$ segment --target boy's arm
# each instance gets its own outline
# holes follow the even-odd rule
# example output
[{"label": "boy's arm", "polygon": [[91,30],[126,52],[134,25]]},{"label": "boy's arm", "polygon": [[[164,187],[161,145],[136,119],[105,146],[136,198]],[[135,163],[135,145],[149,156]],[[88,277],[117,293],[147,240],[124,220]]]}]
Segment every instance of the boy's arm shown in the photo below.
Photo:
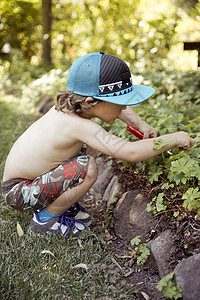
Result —
[{"label": "boy's arm", "polygon": [[121,116],[120,114],[119,119],[126,123],[127,125],[131,125],[135,127],[137,129],[141,131],[144,135],[143,139],[148,138],[153,138],[157,136],[156,131],[153,127],[144,122],[133,110],[131,107],[127,107],[126,109],[122,111]]},{"label": "boy's arm", "polygon": [[[101,126],[90,120],[85,120],[74,133],[79,140],[87,144],[91,147],[103,153],[121,160],[127,160],[125,161],[135,162],[142,161],[153,157],[158,155],[162,152],[167,150],[175,146],[186,149],[190,147],[194,144],[194,140],[190,138],[188,134],[184,132],[180,132],[164,135],[154,139],[147,139],[134,142],[129,142],[111,134],[104,130]],[[169,142],[165,146],[158,150],[154,149],[154,140],[158,139],[162,139],[166,142]]]}]

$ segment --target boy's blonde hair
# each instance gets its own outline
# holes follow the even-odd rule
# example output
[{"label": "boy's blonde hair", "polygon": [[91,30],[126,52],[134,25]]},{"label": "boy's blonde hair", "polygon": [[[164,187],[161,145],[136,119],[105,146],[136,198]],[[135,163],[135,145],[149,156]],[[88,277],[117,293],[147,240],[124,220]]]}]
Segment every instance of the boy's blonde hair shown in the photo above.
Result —
[{"label": "boy's blonde hair", "polygon": [[85,103],[85,98],[86,100],[87,96],[77,95],[79,94],[72,93],[67,90],[67,91],[62,92],[58,93],[56,101],[55,109],[63,112],[63,109],[67,109],[70,113],[71,112],[75,113],[79,115],[91,108],[90,107],[95,105],[100,102],[100,100],[94,99],[89,107],[87,103]]}]

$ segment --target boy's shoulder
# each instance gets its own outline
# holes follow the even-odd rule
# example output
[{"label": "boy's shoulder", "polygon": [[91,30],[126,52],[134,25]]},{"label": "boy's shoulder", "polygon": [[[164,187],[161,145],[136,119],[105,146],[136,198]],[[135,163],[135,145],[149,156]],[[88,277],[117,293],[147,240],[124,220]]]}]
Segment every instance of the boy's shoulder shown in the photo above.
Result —
[{"label": "boy's shoulder", "polygon": [[[70,132],[75,136],[77,135],[80,137],[81,134],[88,135],[91,133],[89,132],[103,128],[93,120],[80,116],[77,114],[73,113],[63,112],[54,110],[51,114],[52,114],[52,119],[50,114],[49,116],[49,121],[51,121],[55,118],[56,123],[58,127],[62,127],[63,129],[63,133]],[[59,117],[57,117],[58,115],[59,113]]]}]

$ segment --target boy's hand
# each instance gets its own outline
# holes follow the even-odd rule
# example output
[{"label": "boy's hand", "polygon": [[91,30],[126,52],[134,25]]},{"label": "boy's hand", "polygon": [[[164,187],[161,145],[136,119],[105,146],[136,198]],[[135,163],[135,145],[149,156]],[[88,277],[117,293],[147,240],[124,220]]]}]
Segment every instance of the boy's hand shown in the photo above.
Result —
[{"label": "boy's hand", "polygon": [[135,113],[131,107],[127,107],[126,109],[122,111],[120,117],[119,115],[119,119],[126,123],[128,125],[130,125],[134,127],[143,133],[143,139],[154,138],[157,136],[156,130],[151,126],[146,123]]},{"label": "boy's hand", "polygon": [[152,138],[158,137],[157,136],[156,130],[153,127],[149,125],[144,122],[144,123],[141,124],[139,129],[143,134],[143,139]]},{"label": "boy's hand", "polygon": [[183,131],[180,131],[175,133],[177,140],[176,146],[179,148],[187,149],[191,147],[195,144],[195,140],[190,137],[189,134]]}]

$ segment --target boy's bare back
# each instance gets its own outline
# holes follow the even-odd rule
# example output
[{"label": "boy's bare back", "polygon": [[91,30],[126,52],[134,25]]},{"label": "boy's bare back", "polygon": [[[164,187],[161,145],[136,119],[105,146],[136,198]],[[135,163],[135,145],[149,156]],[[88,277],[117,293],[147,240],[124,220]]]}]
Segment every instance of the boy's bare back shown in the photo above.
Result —
[{"label": "boy's bare back", "polygon": [[15,143],[8,156],[6,163],[3,181],[5,181],[14,178],[23,178],[31,180],[52,169],[64,161],[78,154],[83,144],[83,143],[74,136],[74,132],[77,132],[81,126],[82,122],[93,122],[82,118],[74,114],[65,113],[58,111],[53,107],[50,111],[28,128],[19,138]]}]

